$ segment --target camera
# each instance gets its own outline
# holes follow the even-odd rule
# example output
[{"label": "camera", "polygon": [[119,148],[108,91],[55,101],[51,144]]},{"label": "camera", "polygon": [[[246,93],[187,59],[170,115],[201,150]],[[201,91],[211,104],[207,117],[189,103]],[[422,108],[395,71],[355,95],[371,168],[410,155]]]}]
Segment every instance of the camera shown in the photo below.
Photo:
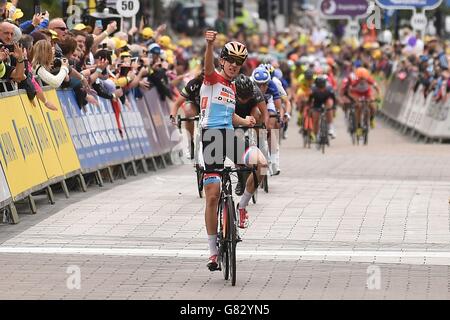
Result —
[{"label": "camera", "polygon": [[14,45],[12,45],[0,44],[0,48],[3,48],[8,49],[9,52],[14,52],[15,48]]}]

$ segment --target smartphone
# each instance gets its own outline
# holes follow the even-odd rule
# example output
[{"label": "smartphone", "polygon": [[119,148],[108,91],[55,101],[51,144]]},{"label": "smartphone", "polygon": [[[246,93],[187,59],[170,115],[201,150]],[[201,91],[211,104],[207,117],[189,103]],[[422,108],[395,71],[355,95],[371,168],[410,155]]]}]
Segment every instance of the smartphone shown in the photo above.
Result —
[{"label": "smartphone", "polygon": [[103,29],[103,25],[102,20],[96,20],[95,25],[97,28]]},{"label": "smartphone", "polygon": [[41,6],[39,5],[35,5],[34,8],[34,14],[40,14],[41,12]]},{"label": "smartphone", "polygon": [[132,67],[127,66],[124,66],[120,67],[120,76],[123,77],[127,76],[131,68]]}]

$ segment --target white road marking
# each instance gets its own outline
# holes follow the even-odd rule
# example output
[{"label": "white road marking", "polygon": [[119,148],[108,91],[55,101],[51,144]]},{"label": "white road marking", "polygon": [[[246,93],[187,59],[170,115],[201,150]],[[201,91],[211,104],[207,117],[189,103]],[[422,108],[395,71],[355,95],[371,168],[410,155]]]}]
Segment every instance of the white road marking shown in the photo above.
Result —
[{"label": "white road marking", "polygon": [[[444,251],[364,251],[360,250],[351,251],[329,250],[324,249],[319,250],[241,250],[237,249],[237,258],[253,260],[257,259],[266,260],[312,260],[335,261],[345,261],[405,264],[429,264],[450,265],[450,252]],[[94,248],[72,247],[0,247],[0,253],[15,253],[48,254],[85,255],[126,256],[135,256],[193,258],[200,258],[209,257],[208,250],[190,250],[135,248],[102,248],[98,247]],[[410,259],[403,262],[402,259]],[[435,259],[431,261],[426,261],[430,259]]]}]

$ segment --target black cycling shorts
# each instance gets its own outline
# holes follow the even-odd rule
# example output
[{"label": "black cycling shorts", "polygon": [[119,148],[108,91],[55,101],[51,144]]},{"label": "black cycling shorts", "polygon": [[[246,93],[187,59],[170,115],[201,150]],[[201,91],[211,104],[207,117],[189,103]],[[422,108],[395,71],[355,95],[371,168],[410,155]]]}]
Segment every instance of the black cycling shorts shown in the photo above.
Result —
[{"label": "black cycling shorts", "polygon": [[223,169],[226,156],[236,165],[245,165],[244,158],[246,152],[250,146],[249,139],[243,135],[243,130],[219,129],[202,129],[202,145],[203,157],[205,165],[205,169],[208,170]]}]

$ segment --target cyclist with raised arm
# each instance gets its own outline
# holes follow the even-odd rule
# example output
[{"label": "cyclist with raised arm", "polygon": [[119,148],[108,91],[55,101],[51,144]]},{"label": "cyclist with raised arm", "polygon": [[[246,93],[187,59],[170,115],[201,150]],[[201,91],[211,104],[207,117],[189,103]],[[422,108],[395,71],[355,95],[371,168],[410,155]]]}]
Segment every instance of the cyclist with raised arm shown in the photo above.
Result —
[{"label": "cyclist with raised arm", "polygon": [[[236,96],[235,84],[231,81],[237,77],[248,55],[246,47],[241,43],[235,41],[229,42],[222,48],[219,61],[221,69],[219,73],[215,70],[214,61],[214,43],[217,35],[216,31],[207,31],[204,36],[207,43],[205,55],[205,78],[200,91],[201,121],[202,133],[203,155],[206,171],[224,168],[225,156],[237,164],[251,165],[264,160],[262,153],[256,148],[240,149],[235,142],[234,126],[246,126],[250,127],[255,125],[255,120],[252,116],[248,116],[244,119],[235,114]],[[220,175],[206,173],[204,177],[204,187],[206,198],[205,218],[210,255],[207,265],[210,271],[215,271],[218,267],[217,229],[218,225],[217,209],[220,196]],[[244,228],[248,225],[248,215],[245,208],[256,189],[254,184],[247,187],[238,206],[239,216],[239,227]]]}]

